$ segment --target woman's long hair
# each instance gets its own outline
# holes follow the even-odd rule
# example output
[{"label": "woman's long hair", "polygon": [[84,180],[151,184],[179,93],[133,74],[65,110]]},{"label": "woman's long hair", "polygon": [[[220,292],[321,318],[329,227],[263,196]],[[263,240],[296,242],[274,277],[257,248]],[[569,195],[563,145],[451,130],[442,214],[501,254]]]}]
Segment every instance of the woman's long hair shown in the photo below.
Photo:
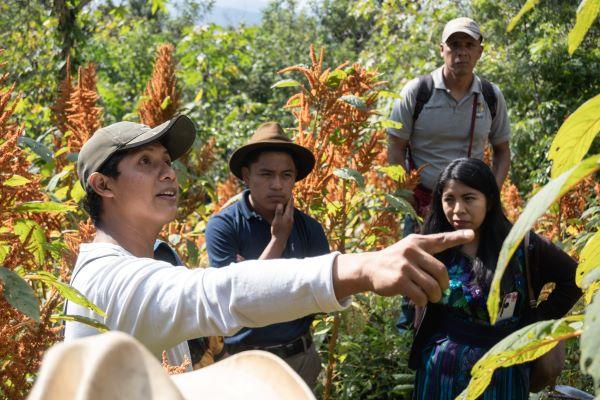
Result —
[{"label": "woman's long hair", "polygon": [[[500,193],[494,176],[490,168],[482,160],[471,158],[462,158],[451,162],[439,176],[432,194],[431,210],[425,221],[424,230],[425,234],[451,231],[455,230],[444,214],[442,203],[442,193],[447,183],[451,180],[455,180],[484,194],[486,199],[487,211],[485,218],[479,229],[479,241],[477,256],[482,262],[473,265],[476,280],[485,291],[489,290],[502,244],[511,229],[512,225],[505,215],[501,206]],[[513,284],[513,261],[511,260],[502,281],[502,292],[506,292]],[[455,259],[459,252],[458,248],[452,248],[440,254],[438,258],[443,262],[448,263]]]}]

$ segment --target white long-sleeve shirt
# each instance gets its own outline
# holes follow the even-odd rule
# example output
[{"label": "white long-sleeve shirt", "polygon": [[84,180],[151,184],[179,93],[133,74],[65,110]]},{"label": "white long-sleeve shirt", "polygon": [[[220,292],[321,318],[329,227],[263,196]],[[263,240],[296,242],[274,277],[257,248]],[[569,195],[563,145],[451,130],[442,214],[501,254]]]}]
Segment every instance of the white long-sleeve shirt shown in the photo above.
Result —
[{"label": "white long-sleeve shirt", "polygon": [[[349,305],[349,299],[341,303],[337,301],[333,288],[332,267],[335,254],[303,259],[253,260],[218,269],[190,269],[149,258],[139,258],[117,245],[105,243],[90,243],[81,245],[71,284],[92,302],[106,312],[105,318],[78,304],[68,301],[67,314],[84,316],[103,322],[109,329],[123,331],[137,338],[159,359],[165,349],[170,364],[179,365],[191,357],[186,339],[217,335],[232,335],[243,327],[257,327],[292,320],[309,314],[341,310]],[[76,322],[66,322],[65,341],[99,333],[95,328]]]}]

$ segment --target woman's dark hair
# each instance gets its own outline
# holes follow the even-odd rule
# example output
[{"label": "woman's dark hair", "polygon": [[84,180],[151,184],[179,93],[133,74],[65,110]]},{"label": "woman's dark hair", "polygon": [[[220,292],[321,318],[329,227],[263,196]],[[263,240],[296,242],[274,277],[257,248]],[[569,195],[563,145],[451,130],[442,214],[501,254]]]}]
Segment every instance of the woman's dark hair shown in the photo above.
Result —
[{"label": "woman's dark hair", "polygon": [[[431,210],[425,221],[424,234],[453,231],[454,229],[445,216],[442,204],[442,193],[448,181],[455,180],[484,194],[486,199],[487,211],[486,215],[479,230],[479,244],[476,256],[483,262],[473,264],[476,280],[485,291],[489,290],[501,247],[512,226],[503,211],[500,198],[500,193],[494,176],[490,168],[482,160],[471,158],[462,158],[451,162],[439,176],[432,194]],[[511,288],[513,283],[513,273],[514,263],[512,259],[502,281],[502,291],[505,292]],[[438,256],[442,261],[448,263],[458,255],[458,248],[452,248],[442,253]]]},{"label": "woman's dark hair", "polygon": [[[101,197],[94,191],[94,189],[88,186],[86,189],[86,195],[82,201],[83,207],[92,220],[93,224],[97,227],[101,227],[102,201]],[[97,172],[101,173],[111,178],[116,178],[119,176],[118,165],[123,158],[130,152],[126,150],[124,151],[116,152],[107,159],[100,167]]]}]

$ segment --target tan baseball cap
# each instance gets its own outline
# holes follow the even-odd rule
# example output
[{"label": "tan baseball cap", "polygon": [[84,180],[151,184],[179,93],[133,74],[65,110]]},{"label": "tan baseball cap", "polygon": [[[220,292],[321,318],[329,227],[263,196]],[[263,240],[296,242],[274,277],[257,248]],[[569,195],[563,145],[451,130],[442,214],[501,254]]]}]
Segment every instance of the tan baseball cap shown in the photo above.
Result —
[{"label": "tan baseball cap", "polygon": [[188,151],[191,147],[195,138],[195,128],[193,123],[186,115],[180,115],[153,128],[138,123],[123,121],[98,129],[83,146],[78,156],[77,163],[77,171],[82,187],[86,189],[89,178],[93,173],[98,171],[111,155],[119,151],[136,148],[158,140],[167,150],[172,160],[177,159]]},{"label": "tan baseball cap", "polygon": [[467,34],[476,40],[482,41],[483,37],[480,30],[479,25],[473,20],[469,18],[465,17],[460,17],[449,21],[445,26],[442,36],[442,42],[445,43],[451,35],[458,32],[462,32]]}]

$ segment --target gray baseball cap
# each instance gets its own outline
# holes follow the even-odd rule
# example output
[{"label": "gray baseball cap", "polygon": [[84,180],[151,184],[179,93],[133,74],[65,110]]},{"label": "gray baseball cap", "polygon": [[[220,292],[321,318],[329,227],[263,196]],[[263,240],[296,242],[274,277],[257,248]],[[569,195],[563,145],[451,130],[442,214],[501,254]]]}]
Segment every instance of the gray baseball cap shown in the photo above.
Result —
[{"label": "gray baseball cap", "polygon": [[449,21],[445,26],[442,36],[442,42],[445,43],[450,36],[455,33],[460,32],[466,33],[474,39],[481,41],[483,38],[478,24],[473,20],[469,18],[465,17],[461,17]]},{"label": "gray baseball cap", "polygon": [[188,151],[191,147],[195,138],[195,128],[193,123],[186,115],[180,115],[153,128],[142,124],[124,121],[113,124],[99,129],[92,136],[82,147],[77,160],[77,171],[82,187],[87,188],[88,179],[93,173],[98,171],[111,155],[119,151],[136,148],[158,140],[167,150],[172,160],[177,159]]}]

